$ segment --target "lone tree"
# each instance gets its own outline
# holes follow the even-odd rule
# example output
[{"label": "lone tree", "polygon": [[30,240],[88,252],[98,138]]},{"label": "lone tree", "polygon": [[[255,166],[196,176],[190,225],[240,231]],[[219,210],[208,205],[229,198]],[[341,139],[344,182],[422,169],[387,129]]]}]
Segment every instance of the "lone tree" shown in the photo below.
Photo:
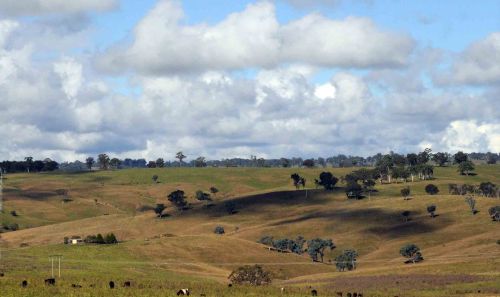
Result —
[{"label": "lone tree", "polygon": [[436,205],[431,205],[427,206],[427,211],[430,215],[432,219],[433,218],[435,217]]},{"label": "lone tree", "polygon": [[458,167],[458,171],[459,171],[461,175],[467,175],[467,177],[470,173],[470,172],[475,170],[474,164],[470,161],[465,161],[460,163],[459,163]]},{"label": "lone tree", "polygon": [[179,167],[181,167],[183,161],[181,161],[187,157],[181,152],[183,151],[179,151],[176,155],[176,159],[179,159]]},{"label": "lone tree", "polygon": [[207,165],[206,158],[202,156],[201,156],[197,158],[196,158],[194,162],[195,167],[206,167]]},{"label": "lone tree", "polygon": [[410,211],[406,210],[401,213],[401,214],[403,217],[405,222],[408,222],[409,221]]},{"label": "lone tree", "polygon": [[313,159],[307,159],[303,161],[302,165],[308,168],[312,168],[316,165],[315,164]]},{"label": "lone tree", "polygon": [[476,201],[473,197],[469,196],[470,197],[466,197],[465,200],[469,207],[473,215],[475,215],[477,212],[476,207],[475,209]]},{"label": "lone tree", "polygon": [[99,164],[101,169],[107,170],[109,167],[110,163],[110,159],[108,155],[106,154],[99,154],[98,157]]},{"label": "lone tree", "polygon": [[228,278],[231,283],[238,284],[246,284],[255,286],[266,285],[271,283],[271,273],[267,272],[259,265],[250,266],[246,265],[241,267],[240,267],[235,270],[230,274]]},{"label": "lone tree", "polygon": [[350,271],[356,269],[356,259],[358,255],[357,251],[353,250],[345,250],[343,253],[336,257],[335,262],[336,260],[336,267],[338,271],[345,271],[346,269]]},{"label": "lone tree", "polygon": [[90,172],[92,169],[92,167],[95,163],[95,161],[93,157],[87,157],[85,162],[88,169]]},{"label": "lone tree", "polygon": [[122,162],[118,158],[114,158],[112,159],[111,159],[109,163],[114,169],[118,169]]},{"label": "lone tree", "polygon": [[211,195],[200,190],[198,190],[195,195],[196,199],[200,201],[205,201],[206,206],[208,205],[209,201],[211,201],[212,200],[210,196]]},{"label": "lone tree", "polygon": [[420,248],[414,244],[408,244],[400,248],[400,254],[404,257],[408,258],[409,259],[405,261],[405,264],[412,263],[416,263],[421,261],[424,260],[420,251]]},{"label": "lone tree", "polygon": [[213,194],[216,198],[216,196],[219,191],[215,186],[211,186],[213,187],[210,187],[210,193]]},{"label": "lone tree", "polygon": [[295,173],[291,175],[291,179],[293,180],[293,183],[297,190],[302,186],[304,188],[305,188],[305,184],[306,182],[305,178],[301,177],[299,174]]},{"label": "lone tree", "polygon": [[434,195],[438,193],[439,191],[438,187],[436,185],[432,184],[428,184],[425,188],[426,193],[428,193],[430,195]]},{"label": "lone tree", "polygon": [[319,179],[318,184],[324,187],[325,190],[333,190],[335,186],[338,181],[338,178],[334,176],[333,175],[331,172],[322,172],[319,177]]},{"label": "lone tree", "polygon": [[318,262],[318,254],[322,263],[324,260],[324,253],[325,249],[329,248],[331,250],[335,249],[336,247],[332,240],[333,239],[325,239],[318,238],[310,240],[307,242],[308,246],[307,251],[309,255],[313,261]]},{"label": "lone tree", "polygon": [[408,187],[406,187],[402,189],[401,190],[400,192],[402,197],[404,197],[404,200],[408,200],[410,193],[410,188]]},{"label": "lone tree", "polygon": [[163,204],[156,204],[156,208],[155,206],[154,211],[157,215],[157,217],[162,217],[163,212],[166,208],[167,207]]},{"label": "lone tree", "polygon": [[186,207],[187,203],[186,201],[185,192],[181,190],[177,190],[172,192],[167,196],[169,201],[180,210],[182,210]]},{"label": "lone tree", "polygon": [[225,232],[224,228],[221,226],[216,226],[215,230],[214,228],[214,233],[220,235],[224,234]]}]

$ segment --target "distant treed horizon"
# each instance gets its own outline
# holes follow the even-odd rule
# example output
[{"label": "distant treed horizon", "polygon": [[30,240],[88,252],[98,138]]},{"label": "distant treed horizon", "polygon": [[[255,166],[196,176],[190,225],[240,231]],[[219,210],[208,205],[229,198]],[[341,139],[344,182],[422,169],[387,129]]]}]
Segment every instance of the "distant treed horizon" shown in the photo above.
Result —
[{"label": "distant treed horizon", "polygon": [[0,1],[0,160],[22,160],[29,156],[41,160],[48,158],[61,162],[79,160],[105,152],[113,157],[151,160],[173,158],[179,150],[194,159],[201,155],[213,160],[256,157],[267,159],[296,156],[307,158],[340,154],[367,157],[379,153],[421,151],[429,147],[435,152],[500,152],[500,1],[485,0],[478,4],[469,0],[449,1],[270,0],[201,1],[191,0],[117,0],[83,1],[31,0],[22,2]]}]

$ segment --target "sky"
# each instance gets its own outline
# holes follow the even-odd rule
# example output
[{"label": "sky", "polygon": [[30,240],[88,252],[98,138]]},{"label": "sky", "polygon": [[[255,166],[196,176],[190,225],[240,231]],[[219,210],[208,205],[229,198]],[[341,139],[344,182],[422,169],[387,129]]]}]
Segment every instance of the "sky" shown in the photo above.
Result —
[{"label": "sky", "polygon": [[103,153],[119,158],[172,159],[179,150],[192,159],[201,156],[211,159],[258,156],[262,158],[331,156],[341,154],[366,156],[380,152],[417,152],[429,147],[434,151],[500,152],[500,2],[495,0],[472,1],[328,0],[282,0],[254,1],[232,0],[95,0],[75,1],[53,0],[0,0],[0,159],[49,158],[59,161],[72,161]]}]

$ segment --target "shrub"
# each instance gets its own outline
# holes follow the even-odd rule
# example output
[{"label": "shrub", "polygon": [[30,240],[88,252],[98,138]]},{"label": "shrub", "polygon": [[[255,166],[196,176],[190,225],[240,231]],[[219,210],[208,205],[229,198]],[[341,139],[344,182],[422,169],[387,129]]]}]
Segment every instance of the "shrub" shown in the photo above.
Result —
[{"label": "shrub", "polygon": [[249,266],[248,264],[244,266],[240,267],[233,271],[228,277],[231,282],[235,284],[247,284],[255,286],[265,285],[271,283],[271,277],[270,273],[265,271],[260,265]]},{"label": "shrub", "polygon": [[400,254],[404,257],[408,258],[408,260],[404,262],[407,263],[416,263],[421,261],[424,260],[420,251],[420,248],[414,244],[408,244],[400,248]]},{"label": "shrub", "polygon": [[402,198],[403,196],[405,200],[409,198],[408,197],[410,194],[410,188],[408,187],[406,187],[400,190],[400,191]]},{"label": "shrub", "polygon": [[214,232],[216,234],[217,234],[221,235],[225,233],[225,231],[223,227],[221,226],[216,226]]},{"label": "shrub", "polygon": [[115,233],[110,233],[106,235],[104,239],[104,243],[107,244],[117,244],[118,242],[118,241],[115,235],[113,234]]},{"label": "shrub", "polygon": [[434,195],[438,193],[439,191],[438,187],[436,185],[432,184],[428,184],[425,188],[426,193],[428,193],[430,195]]},{"label": "shrub", "polygon": [[500,221],[500,206],[496,206],[489,208],[488,212],[493,221]]},{"label": "shrub", "polygon": [[431,205],[427,206],[427,211],[433,219],[435,216],[436,206],[434,205]]}]

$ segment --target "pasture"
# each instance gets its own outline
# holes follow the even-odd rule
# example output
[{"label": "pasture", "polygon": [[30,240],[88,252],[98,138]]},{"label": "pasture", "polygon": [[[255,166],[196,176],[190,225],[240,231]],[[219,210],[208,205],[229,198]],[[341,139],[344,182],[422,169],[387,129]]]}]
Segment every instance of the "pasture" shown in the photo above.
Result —
[{"label": "pasture", "polygon": [[[12,174],[4,181],[4,212],[0,214],[0,223],[20,225],[20,230],[1,234],[0,244],[1,250],[0,271],[6,274],[0,278],[1,296],[174,296],[179,288],[190,288],[193,296],[278,296],[283,286],[287,296],[309,296],[311,287],[318,290],[320,296],[334,296],[336,292],[363,292],[363,296],[500,296],[500,224],[489,219],[488,208],[500,204],[497,198],[475,197],[478,214],[472,215],[462,196],[449,195],[447,185],[451,183],[477,184],[486,180],[500,185],[500,165],[480,165],[475,176],[460,176],[454,167],[435,168],[434,180],[377,185],[371,199],[348,200],[339,181],[335,190],[330,192],[315,188],[314,181],[322,171],[327,170],[339,177],[351,172],[354,168],[181,168],[135,169],[76,173]],[[265,236],[294,238],[300,235],[308,239],[317,237],[333,239],[336,249],[325,252],[325,263],[313,263],[308,256],[270,251],[256,241]],[[273,284],[261,287],[235,286],[228,288],[228,276],[233,269],[246,264],[260,264],[273,275]],[[63,237],[113,232],[121,242],[116,245],[63,245]],[[345,249],[356,249],[359,254],[357,270],[339,273],[330,262]],[[406,264],[398,249],[406,243],[416,243],[421,249],[425,260],[417,264]],[[42,281],[52,275],[49,255],[62,255],[62,278],[56,277],[56,287],[46,287]],[[166,195],[176,189],[185,190],[190,206],[189,210],[180,211],[171,206]],[[212,185],[219,189],[210,207],[195,199],[195,191],[200,190],[208,192]],[[295,190],[289,177],[294,171],[307,178],[306,189]],[[165,203],[168,216],[160,219],[144,206],[152,207],[158,203]],[[437,185],[440,191],[437,195],[427,195],[423,189],[430,183]],[[235,202],[237,213],[229,215],[223,206],[226,201]],[[399,191],[408,185],[411,190],[411,200],[403,200]],[[431,218],[425,209],[429,204],[435,204],[437,217]],[[216,226],[223,226],[226,234],[217,236],[213,231]],[[400,213],[406,210],[410,211],[410,221],[404,222]],[[109,289],[107,284],[111,279],[117,283],[117,288]],[[20,282],[28,280],[29,286],[21,289]],[[131,287],[121,287],[124,281],[131,281]],[[158,175],[158,184],[152,181],[152,175]],[[72,288],[71,284],[78,284],[83,288]],[[10,215],[13,209],[19,216]]]}]

